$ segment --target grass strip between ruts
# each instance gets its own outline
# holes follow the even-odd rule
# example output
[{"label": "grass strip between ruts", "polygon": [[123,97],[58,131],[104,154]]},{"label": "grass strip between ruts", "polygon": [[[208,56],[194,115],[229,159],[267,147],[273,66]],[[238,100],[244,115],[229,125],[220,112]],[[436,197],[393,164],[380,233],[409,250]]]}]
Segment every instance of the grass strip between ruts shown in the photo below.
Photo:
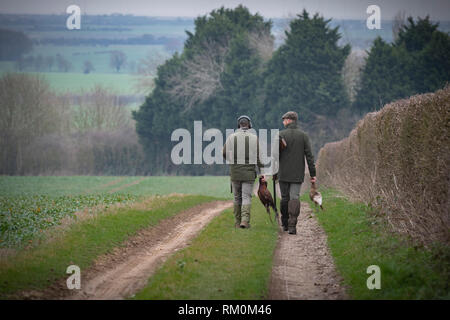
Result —
[{"label": "grass strip between ruts", "polygon": [[[434,244],[428,249],[389,231],[388,226],[375,210],[371,210],[363,204],[351,202],[335,190],[329,189],[321,190],[323,196],[325,211],[314,210],[321,225],[327,234],[329,246],[338,271],[343,277],[351,299],[450,299],[450,248],[443,245]],[[376,264],[380,269],[380,289],[368,289],[367,283],[373,272],[368,273],[368,267]],[[301,199],[309,202],[312,208],[315,208],[306,193]],[[374,283],[372,277],[368,283]]]},{"label": "grass strip between ruts", "polygon": [[192,242],[190,246],[176,253],[150,278],[147,286],[133,297],[136,299],[164,299],[168,300],[177,299],[262,299],[266,298],[272,268],[273,258],[278,233],[276,223],[271,225],[265,209],[255,196],[252,203],[251,222],[251,229],[234,228],[234,221],[233,210],[229,209],[214,219]]},{"label": "grass strip between ruts", "polygon": [[95,258],[122,244],[129,237],[133,235],[141,229],[155,225],[162,219],[171,217],[180,212],[199,204],[215,200],[217,198],[202,196],[174,196],[172,197],[158,197],[151,201],[151,211],[144,208],[121,208],[112,214],[98,215],[89,219],[72,224],[60,239],[46,243],[34,248],[22,251],[15,255],[0,262],[0,296],[26,289],[42,289],[59,279],[69,277],[66,273],[67,267],[71,265],[76,265],[80,267],[81,273],[92,264]]}]

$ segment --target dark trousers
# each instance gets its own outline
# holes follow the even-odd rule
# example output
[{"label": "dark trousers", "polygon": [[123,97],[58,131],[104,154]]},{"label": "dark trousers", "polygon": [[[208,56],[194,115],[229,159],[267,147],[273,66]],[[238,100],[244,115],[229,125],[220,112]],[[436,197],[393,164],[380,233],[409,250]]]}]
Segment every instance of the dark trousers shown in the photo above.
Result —
[{"label": "dark trousers", "polygon": [[295,230],[297,222],[298,217],[300,212],[300,207],[299,196],[301,187],[301,183],[294,183],[279,181],[280,186],[281,196],[282,197],[280,205],[281,218],[282,224],[285,229]]}]

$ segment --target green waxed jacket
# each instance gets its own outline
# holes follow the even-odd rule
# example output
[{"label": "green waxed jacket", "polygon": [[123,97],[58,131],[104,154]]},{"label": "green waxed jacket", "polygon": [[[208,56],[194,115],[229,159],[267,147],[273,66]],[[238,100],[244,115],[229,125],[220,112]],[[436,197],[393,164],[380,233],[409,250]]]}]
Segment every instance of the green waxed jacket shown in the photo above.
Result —
[{"label": "green waxed jacket", "polygon": [[294,122],[287,125],[285,130],[280,131],[279,136],[286,141],[287,147],[283,150],[281,152],[279,156],[279,162],[280,162],[278,175],[279,181],[297,183],[302,183],[304,180],[305,162],[305,158],[308,165],[309,172],[311,177],[316,177],[316,172],[313,155],[309,139],[306,133],[299,128],[296,122]]},{"label": "green waxed jacket", "polygon": [[[223,156],[230,164],[230,175],[232,181],[254,181],[257,175],[257,167],[261,168],[262,166],[259,156],[259,144],[257,136],[246,129],[238,129],[228,137],[222,150]],[[242,152],[238,151],[239,148]]]}]

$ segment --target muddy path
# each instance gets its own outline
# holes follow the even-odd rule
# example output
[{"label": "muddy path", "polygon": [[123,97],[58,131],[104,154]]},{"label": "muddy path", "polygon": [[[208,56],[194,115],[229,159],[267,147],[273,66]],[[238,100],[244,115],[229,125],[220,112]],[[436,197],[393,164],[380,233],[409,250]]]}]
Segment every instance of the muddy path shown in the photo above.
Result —
[{"label": "muddy path", "polygon": [[301,210],[297,225],[297,235],[290,235],[286,232],[280,233],[274,257],[274,261],[269,290],[268,299],[281,300],[331,300],[348,299],[345,288],[341,283],[341,277],[337,274],[334,263],[327,244],[327,236],[319,224],[316,217],[309,206],[307,202],[301,202]]},{"label": "muddy path", "polygon": [[173,253],[189,245],[192,239],[215,217],[228,208],[232,207],[232,201],[215,201],[195,206],[172,217],[162,220],[159,224],[140,231],[120,246],[115,248],[112,252],[98,257],[91,268],[81,271],[81,290],[67,290],[66,279],[62,279],[43,291],[26,291],[12,297],[16,299],[87,300],[116,300],[129,298],[145,286],[149,278]]},{"label": "muddy path", "polygon": [[[89,269],[81,270],[81,290],[68,290],[64,279],[48,288],[43,292],[27,291],[14,298],[25,299],[94,299],[98,300],[111,299],[124,299],[132,296],[146,285],[148,280],[154,273],[175,252],[189,245],[193,238],[215,217],[225,210],[233,206],[233,201],[215,201],[193,207],[170,218],[163,220],[157,225],[143,230],[115,249],[110,253],[99,257]],[[300,214],[297,225],[297,235],[290,235],[286,232],[280,232],[276,249],[274,255],[274,261],[267,299],[284,300],[295,300],[312,299],[325,300],[348,299],[345,288],[341,283],[342,279],[337,273],[327,245],[327,237],[308,204],[302,201]]]},{"label": "muddy path", "polygon": [[232,201],[216,201],[194,207],[168,219],[164,220],[156,226],[142,231],[131,239],[122,247],[118,248],[111,254],[100,257],[85,277],[80,291],[63,298],[68,299],[123,299],[131,296],[145,286],[149,278],[163,263],[168,257],[178,250],[187,246],[190,242],[210,221],[224,210],[232,206]]}]

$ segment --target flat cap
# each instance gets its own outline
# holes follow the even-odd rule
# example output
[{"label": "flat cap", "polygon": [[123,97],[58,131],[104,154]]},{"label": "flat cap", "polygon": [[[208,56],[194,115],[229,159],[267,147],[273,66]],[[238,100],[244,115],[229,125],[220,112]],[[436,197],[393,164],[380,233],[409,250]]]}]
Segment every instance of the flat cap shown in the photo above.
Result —
[{"label": "flat cap", "polygon": [[296,121],[298,120],[298,114],[294,111],[290,111],[286,113],[282,116],[283,121],[285,119],[290,119]]}]

